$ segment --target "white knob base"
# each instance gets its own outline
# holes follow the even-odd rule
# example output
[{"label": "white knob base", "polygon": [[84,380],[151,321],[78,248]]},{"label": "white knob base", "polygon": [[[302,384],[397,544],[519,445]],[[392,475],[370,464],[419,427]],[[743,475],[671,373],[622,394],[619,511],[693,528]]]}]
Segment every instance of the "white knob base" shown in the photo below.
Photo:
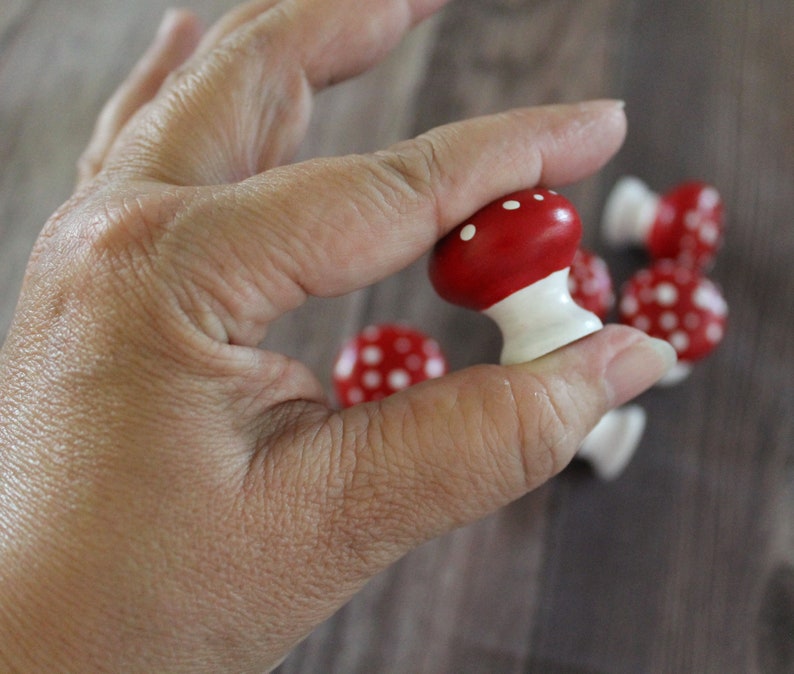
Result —
[{"label": "white knob base", "polygon": [[483,312],[497,323],[505,340],[500,360],[503,365],[527,362],[536,359],[602,328],[603,324],[596,315],[584,309],[574,302],[568,289],[568,279],[569,267],[550,275],[494,304]]},{"label": "white knob base", "polygon": [[621,475],[635,453],[645,429],[646,415],[645,410],[637,405],[628,405],[606,413],[585,439],[576,456],[590,463],[597,476],[606,481],[614,480]]},{"label": "white knob base", "polygon": [[671,387],[681,383],[689,377],[693,369],[693,364],[681,361],[678,361],[656,384],[656,386],[663,387]]},{"label": "white knob base", "polygon": [[651,228],[655,220],[659,205],[659,196],[654,192],[640,179],[630,176],[624,176],[616,182],[606,202],[602,217],[602,235],[607,244],[614,248],[618,248],[642,244],[646,241]]}]

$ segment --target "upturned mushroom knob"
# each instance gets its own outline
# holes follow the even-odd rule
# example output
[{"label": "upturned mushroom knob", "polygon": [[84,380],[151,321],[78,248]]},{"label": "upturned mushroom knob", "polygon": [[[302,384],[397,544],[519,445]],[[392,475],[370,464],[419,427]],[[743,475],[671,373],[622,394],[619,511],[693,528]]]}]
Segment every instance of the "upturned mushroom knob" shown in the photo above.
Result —
[{"label": "upturned mushroom knob", "polygon": [[670,385],[680,382],[689,375],[693,363],[707,356],[723,339],[727,319],[728,307],[718,287],[700,272],[686,265],[669,260],[661,260],[649,268],[641,270],[628,280],[622,289],[619,310],[621,322],[642,330],[651,336],[667,340],[675,349],[679,359],[677,364],[660,383]]},{"label": "upturned mushroom knob", "polygon": [[614,480],[622,474],[636,451],[645,429],[647,416],[643,408],[638,405],[627,405],[607,412],[588,435],[577,452],[577,458],[588,462],[597,476],[606,481]]},{"label": "upturned mushroom knob", "polygon": [[487,205],[437,243],[430,258],[429,277],[438,294],[451,303],[482,312],[494,320],[502,332],[504,343],[500,359],[503,365],[530,361],[600,329],[603,325],[598,317],[575,303],[568,288],[569,269],[579,245],[582,229],[578,214],[570,202],[554,191],[537,188],[515,192]]},{"label": "upturned mushroom knob", "polygon": [[618,180],[607,199],[602,218],[602,232],[607,243],[615,247],[635,245],[644,247],[652,259],[674,259],[690,266],[706,269],[710,266],[722,242],[724,209],[721,196],[716,188],[701,181],[689,181],[682,183],[663,195],[656,194],[641,180],[635,177],[627,176]]},{"label": "upturned mushroom knob", "polygon": [[335,360],[333,370],[333,381],[336,397],[341,407],[348,407],[359,403],[377,401],[415,384],[444,375],[448,369],[447,361],[438,343],[422,332],[400,324],[369,325],[343,345]]}]

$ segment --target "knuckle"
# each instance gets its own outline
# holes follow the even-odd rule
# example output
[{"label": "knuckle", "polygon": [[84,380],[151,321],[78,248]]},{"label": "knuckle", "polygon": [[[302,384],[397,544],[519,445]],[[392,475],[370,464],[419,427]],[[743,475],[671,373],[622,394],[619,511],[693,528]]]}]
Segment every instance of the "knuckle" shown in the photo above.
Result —
[{"label": "knuckle", "polygon": [[387,190],[390,202],[401,204],[404,211],[413,210],[418,207],[429,208],[435,213],[438,223],[440,208],[438,195],[440,186],[446,182],[443,163],[440,159],[441,151],[439,145],[444,142],[442,136],[435,134],[431,131],[412,140],[397,144],[390,149],[375,154],[382,170],[376,177],[380,179],[381,187]]}]

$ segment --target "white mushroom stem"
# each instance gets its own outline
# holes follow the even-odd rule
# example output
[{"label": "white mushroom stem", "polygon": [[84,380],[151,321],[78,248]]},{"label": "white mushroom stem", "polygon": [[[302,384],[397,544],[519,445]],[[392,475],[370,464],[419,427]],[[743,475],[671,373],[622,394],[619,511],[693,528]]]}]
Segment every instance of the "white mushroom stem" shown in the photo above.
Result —
[{"label": "white mushroom stem", "polygon": [[626,176],[619,179],[614,186],[606,202],[602,218],[602,234],[606,242],[613,247],[622,247],[644,243],[655,220],[659,204],[659,196],[654,192],[640,179],[630,176]]},{"label": "white mushroom stem", "polygon": [[573,301],[568,290],[568,267],[550,275],[494,304],[483,312],[497,323],[503,335],[504,343],[500,360],[505,365],[531,361],[602,328],[603,324],[596,315],[582,308]]},{"label": "white mushroom stem", "polygon": [[603,480],[614,480],[621,474],[630,461],[638,446],[646,426],[646,415],[644,409],[636,405],[628,405],[606,413],[585,439],[576,456],[590,463],[596,474]]}]

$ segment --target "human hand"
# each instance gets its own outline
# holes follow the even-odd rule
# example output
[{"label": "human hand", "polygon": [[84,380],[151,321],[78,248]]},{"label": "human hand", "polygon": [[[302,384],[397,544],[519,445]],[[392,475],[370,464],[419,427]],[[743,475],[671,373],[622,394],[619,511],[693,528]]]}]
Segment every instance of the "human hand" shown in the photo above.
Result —
[{"label": "human hand", "polygon": [[290,648],[382,568],[431,537],[481,517],[542,483],[565,466],[600,415],[650,386],[670,366],[670,351],[629,328],[611,327],[528,365],[474,367],[416,387],[385,400],[339,412],[327,408],[319,382],[300,362],[258,348],[270,323],[311,296],[339,295],[365,286],[411,263],[463,218],[502,194],[539,183],[551,186],[577,180],[597,170],[620,145],[626,128],[622,109],[610,102],[520,110],[445,126],[375,154],[286,164],[305,133],[313,91],[366,68],[398,40],[404,30],[440,6],[443,0],[372,0],[364,11],[352,0],[263,0],[239,6],[203,35],[191,13],[173,13],[150,52],[108,105],[81,165],[77,192],[47,223],[31,257],[15,321],[0,355],[0,666],[9,671],[258,671],[275,666]]}]

